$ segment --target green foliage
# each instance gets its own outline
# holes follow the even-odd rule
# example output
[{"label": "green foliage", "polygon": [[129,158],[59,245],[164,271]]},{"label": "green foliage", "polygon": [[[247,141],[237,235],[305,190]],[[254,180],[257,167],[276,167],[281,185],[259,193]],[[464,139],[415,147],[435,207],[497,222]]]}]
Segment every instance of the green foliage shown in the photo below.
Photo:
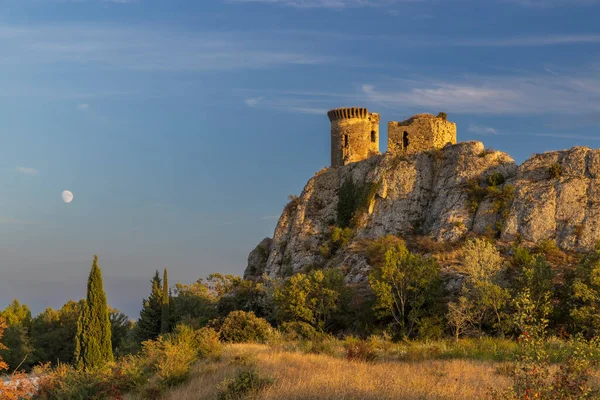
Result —
[{"label": "green foliage", "polygon": [[170,303],[169,305],[170,295],[168,281],[167,269],[165,267],[163,275],[163,290],[162,297],[161,318],[161,322],[160,333],[163,334],[170,332]]},{"label": "green foliage", "polygon": [[443,112],[439,112],[437,116],[439,118],[444,119],[442,120],[447,120],[447,113]]},{"label": "green foliage", "polygon": [[338,249],[343,248],[348,244],[353,237],[354,233],[353,229],[348,227],[344,228],[340,228],[336,226],[330,227],[329,236],[323,245],[319,249],[320,255],[327,259],[336,253]]},{"label": "green foliage", "polygon": [[369,277],[369,282],[376,299],[374,309],[380,317],[392,317],[394,322],[399,328],[401,334],[406,337],[412,336],[420,319],[430,314],[434,304],[440,294],[440,266],[432,259],[426,259],[419,255],[410,253],[402,242],[398,242],[382,249],[385,250],[382,264],[376,265]]},{"label": "green foliage", "polygon": [[216,305],[218,300],[201,278],[194,283],[188,285],[177,283],[174,289],[174,295],[170,301],[172,325],[176,325],[183,322],[196,327],[204,326],[210,320],[217,316]]},{"label": "green foliage", "polygon": [[591,359],[591,349],[597,347],[597,343],[586,342],[579,337],[573,338],[571,346],[571,352],[553,373],[549,367],[550,359],[546,350],[546,330],[551,306],[547,302],[540,307],[532,300],[529,289],[525,288],[514,301],[516,310],[514,320],[521,333],[519,340],[520,354],[511,373],[513,381],[513,386],[504,392],[492,391],[492,399],[532,399],[536,398],[552,400],[579,399],[591,398],[592,392],[589,383],[591,370],[595,363]]},{"label": "green foliage", "polygon": [[238,400],[247,398],[250,395],[255,394],[274,383],[274,379],[267,377],[262,377],[259,372],[256,366],[250,365],[239,370],[234,379],[227,379],[220,383],[218,388],[217,399],[220,400]]},{"label": "green foliage", "polygon": [[361,185],[357,184],[350,178],[345,181],[341,186],[339,190],[337,210],[337,226],[341,228],[354,228],[363,214],[367,212],[369,207],[375,196],[381,184],[380,182],[368,182]]},{"label": "green foliage", "polygon": [[562,175],[563,171],[563,169],[561,165],[557,162],[555,163],[554,163],[550,166],[548,171],[551,178],[554,179],[558,178]]},{"label": "green foliage", "polygon": [[148,299],[144,299],[142,309],[137,324],[136,331],[139,342],[156,339],[159,335],[161,330],[162,307],[163,301],[162,282],[158,271],[156,271],[155,275],[151,281],[152,285],[151,293]]},{"label": "green foliage", "polygon": [[253,312],[232,311],[225,319],[221,327],[220,332],[221,337],[223,341],[236,343],[253,342],[264,342],[268,339],[272,332],[272,326],[265,320],[256,316]]},{"label": "green foliage", "polygon": [[111,328],[106,297],[103,286],[101,270],[98,266],[98,257],[94,256],[92,268],[89,276],[87,290],[87,298],[81,309],[77,325],[77,330],[75,348],[75,362],[78,368],[84,370],[93,370],[103,366],[105,363],[113,361],[114,358],[112,349],[111,332]]},{"label": "green foliage", "polygon": [[337,269],[329,269],[325,270],[314,270],[307,274],[296,274],[284,282],[282,286],[274,291],[274,299],[278,307],[281,320],[290,321],[305,322],[320,330],[324,330],[333,317],[334,313],[340,309],[341,301],[345,297],[346,291],[342,273]]},{"label": "green foliage", "polygon": [[6,307],[4,311],[0,312],[0,316],[4,318],[8,326],[10,326],[19,324],[27,328],[31,326],[32,317],[31,312],[28,306],[20,303],[18,299],[13,299],[13,301]]},{"label": "green foliage", "polygon": [[571,286],[573,303],[571,315],[579,330],[584,333],[587,337],[593,337],[599,335],[600,331],[600,251],[596,251],[584,257],[576,269],[574,279]]},{"label": "green foliage", "polygon": [[350,360],[367,361],[374,361],[377,357],[377,351],[372,341],[367,341],[352,337],[347,337],[344,342],[344,346],[346,351],[346,358]]},{"label": "green foliage", "polygon": [[124,314],[118,310],[111,307],[109,307],[109,318],[111,326],[111,338],[113,349],[113,354],[118,355],[123,355],[129,353],[129,339],[130,333],[134,326],[134,323]]},{"label": "green foliage", "polygon": [[471,213],[475,214],[479,208],[482,201],[487,197],[492,198],[492,211],[499,215],[499,219],[496,223],[495,229],[497,234],[502,230],[503,224],[507,217],[512,203],[514,199],[515,191],[515,187],[509,184],[505,184],[505,179],[503,175],[499,173],[494,173],[488,176],[483,186],[477,179],[472,179],[467,182],[467,200],[469,209]]},{"label": "green foliage", "polygon": [[485,324],[489,325],[498,332],[503,334],[506,327],[505,322],[506,316],[505,309],[510,299],[510,295],[507,289],[502,286],[502,274],[504,270],[503,259],[494,245],[486,240],[476,239],[466,243],[463,249],[462,265],[458,269],[466,278],[462,288],[461,297],[467,300],[459,299],[459,303],[453,303],[449,310],[457,315],[448,315],[455,329],[459,324],[457,323],[466,316],[469,323],[473,324],[481,335]]},{"label": "green foliage", "polygon": [[4,311],[0,312],[0,317],[6,321],[7,327],[4,333],[4,343],[8,348],[0,351],[0,355],[8,365],[11,372],[18,368],[28,370],[35,361],[32,356],[34,350],[30,342],[29,332],[32,324],[31,312],[28,306],[20,303],[16,298],[6,308]]},{"label": "green foliage", "polygon": [[496,172],[489,175],[486,180],[488,186],[492,187],[499,186],[505,183],[505,179],[504,175],[498,172]]},{"label": "green foliage", "polygon": [[9,371],[13,371],[17,369],[22,370],[28,370],[33,365],[32,354],[34,350],[30,342],[29,336],[26,328],[20,324],[14,324],[9,326],[4,332],[3,343],[8,349],[0,350],[0,357],[9,365]]},{"label": "green foliage", "polygon": [[33,359],[35,363],[51,363],[55,365],[58,363],[70,363],[74,361],[75,345],[75,338],[77,331],[77,322],[80,312],[85,300],[79,302],[69,301],[59,310],[48,308],[32,320],[31,339],[34,349]]}]

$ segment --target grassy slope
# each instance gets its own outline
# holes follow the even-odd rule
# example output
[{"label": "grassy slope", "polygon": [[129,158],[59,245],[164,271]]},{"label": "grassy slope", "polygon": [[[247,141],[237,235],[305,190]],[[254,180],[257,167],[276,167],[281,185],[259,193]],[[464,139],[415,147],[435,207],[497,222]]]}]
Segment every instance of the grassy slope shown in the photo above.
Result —
[{"label": "grassy slope", "polygon": [[417,362],[381,362],[369,363],[354,361],[323,355],[307,354],[277,350],[265,345],[248,344],[228,345],[218,362],[203,362],[197,365],[189,382],[169,392],[165,398],[169,400],[204,399],[216,399],[216,385],[226,378],[233,377],[240,364],[239,360],[250,359],[255,361],[262,375],[270,376],[276,379],[275,384],[256,397],[263,399],[431,399],[468,399],[485,398],[490,387],[501,388],[510,385],[509,379],[496,373],[497,363],[463,360],[432,360]]}]

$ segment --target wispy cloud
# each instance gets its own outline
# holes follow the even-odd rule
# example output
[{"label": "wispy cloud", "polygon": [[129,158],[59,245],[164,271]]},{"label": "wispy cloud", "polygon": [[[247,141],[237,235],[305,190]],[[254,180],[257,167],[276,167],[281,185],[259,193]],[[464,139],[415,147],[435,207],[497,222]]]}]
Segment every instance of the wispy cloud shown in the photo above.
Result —
[{"label": "wispy cloud", "polygon": [[316,65],[332,63],[336,58],[329,54],[320,54],[293,40],[275,40],[267,35],[254,35],[242,32],[219,32],[209,31],[190,33],[167,27],[156,27],[152,29],[138,27],[62,25],[40,26],[0,26],[0,43],[4,57],[0,60],[0,64],[11,64],[20,66],[68,63],[76,65],[93,65],[98,68],[161,71],[194,71],[217,70],[256,69],[290,65]]},{"label": "wispy cloud", "polygon": [[276,5],[289,6],[299,8],[320,8],[341,9],[351,7],[370,7],[383,6],[401,2],[417,2],[423,0],[224,0],[229,3],[258,3]]},{"label": "wispy cloud", "polygon": [[307,114],[325,115],[329,108],[323,107],[313,104],[319,100],[314,100],[303,98],[298,99],[292,96],[280,97],[269,99],[262,96],[260,97],[248,98],[244,100],[245,104],[249,107],[254,108],[261,108],[273,110],[278,110],[296,113]]},{"label": "wispy cloud", "polygon": [[591,136],[575,134],[561,134],[545,133],[541,133],[539,134],[533,134],[533,136],[546,137],[565,139],[571,140],[575,139],[588,140],[596,141],[600,140],[600,136]]},{"label": "wispy cloud", "polygon": [[590,5],[599,4],[600,0],[504,0],[505,2],[509,2],[514,3],[521,6],[527,7],[546,8],[563,6],[584,5]]},{"label": "wispy cloud", "polygon": [[[298,8],[318,8],[341,9],[353,7],[382,7],[400,3],[435,3],[435,0],[222,0],[227,3],[255,3],[286,6]],[[570,6],[574,4],[581,5],[592,5],[600,3],[600,0],[497,0],[495,1],[524,7],[547,8],[551,7]],[[461,0],[453,0],[458,3]],[[444,0],[449,2],[450,0]]]},{"label": "wispy cloud", "polygon": [[600,70],[595,66],[553,74],[543,73],[525,75],[469,76],[454,80],[425,79],[417,80],[390,80],[378,85],[363,84],[361,90],[369,102],[386,108],[410,107],[420,109],[438,109],[451,112],[464,113],[497,114],[585,114],[600,112]]},{"label": "wispy cloud", "polygon": [[78,104],[77,107],[80,111],[88,111],[90,107],[89,104],[85,103],[80,103],[82,104]]},{"label": "wispy cloud", "polygon": [[493,135],[497,134],[497,130],[495,128],[482,126],[474,124],[471,124],[467,129],[469,132],[481,135]]},{"label": "wispy cloud", "polygon": [[33,176],[39,175],[39,171],[36,169],[29,167],[22,167],[18,166],[20,167],[16,167],[16,171],[23,174]]}]

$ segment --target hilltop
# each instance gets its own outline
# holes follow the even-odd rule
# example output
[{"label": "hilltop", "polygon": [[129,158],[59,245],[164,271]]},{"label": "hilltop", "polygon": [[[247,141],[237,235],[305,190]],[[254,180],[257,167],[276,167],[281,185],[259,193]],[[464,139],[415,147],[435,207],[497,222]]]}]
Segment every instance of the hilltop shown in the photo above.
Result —
[{"label": "hilltop", "polygon": [[600,236],[596,221],[600,213],[600,151],[578,146],[568,150],[536,154],[519,166],[507,153],[484,148],[482,142],[463,142],[421,152],[372,155],[360,161],[321,170],[308,181],[300,196],[292,198],[285,208],[276,226],[273,238],[266,238],[250,253],[244,277],[256,280],[264,274],[273,277],[283,277],[315,268],[340,267],[346,272],[346,280],[350,282],[364,282],[371,268],[363,250],[365,241],[389,234],[405,237],[424,236],[436,243],[450,244],[459,242],[470,236],[487,236],[505,243],[518,242],[530,247],[551,241],[564,251],[581,252],[593,249]]}]

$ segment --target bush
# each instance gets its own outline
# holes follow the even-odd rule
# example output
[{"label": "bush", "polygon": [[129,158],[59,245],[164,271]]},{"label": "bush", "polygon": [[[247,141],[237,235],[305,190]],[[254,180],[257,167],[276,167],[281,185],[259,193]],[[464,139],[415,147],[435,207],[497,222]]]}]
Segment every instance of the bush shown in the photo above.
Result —
[{"label": "bush", "polygon": [[339,192],[337,210],[337,226],[341,228],[356,227],[358,221],[363,214],[367,212],[369,207],[381,185],[381,182],[366,182],[361,185],[356,183],[350,178],[345,181],[340,187]]},{"label": "bush", "polygon": [[346,352],[346,358],[351,360],[368,361],[373,361],[377,358],[377,354],[375,346],[372,341],[367,341],[361,340],[353,337],[349,337],[345,339],[344,345]]},{"label": "bush", "polygon": [[563,171],[562,166],[558,163],[553,163],[549,168],[549,173],[550,177],[554,179],[559,177],[561,176]]},{"label": "bush", "polygon": [[265,342],[269,337],[272,331],[272,327],[265,319],[256,317],[256,316],[253,312],[233,311],[226,318],[221,326],[220,335],[222,340],[235,343],[252,342]]},{"label": "bush", "polygon": [[444,119],[442,120],[447,120],[447,113],[443,112],[439,112],[437,116],[439,118]]},{"label": "bush", "polygon": [[261,377],[258,369],[254,366],[249,366],[240,370],[239,370],[235,378],[225,380],[219,384],[217,396],[217,400],[231,400],[244,399],[249,395],[254,394],[274,383],[274,379],[267,377]]},{"label": "bush", "polygon": [[487,182],[488,186],[492,186],[492,187],[501,185],[505,183],[505,178],[501,173],[497,172],[495,172],[487,177]]},{"label": "bush", "polygon": [[281,331],[285,336],[287,340],[317,340],[326,334],[319,332],[311,325],[305,322],[299,321],[295,321],[293,322],[284,322],[281,326]]}]

